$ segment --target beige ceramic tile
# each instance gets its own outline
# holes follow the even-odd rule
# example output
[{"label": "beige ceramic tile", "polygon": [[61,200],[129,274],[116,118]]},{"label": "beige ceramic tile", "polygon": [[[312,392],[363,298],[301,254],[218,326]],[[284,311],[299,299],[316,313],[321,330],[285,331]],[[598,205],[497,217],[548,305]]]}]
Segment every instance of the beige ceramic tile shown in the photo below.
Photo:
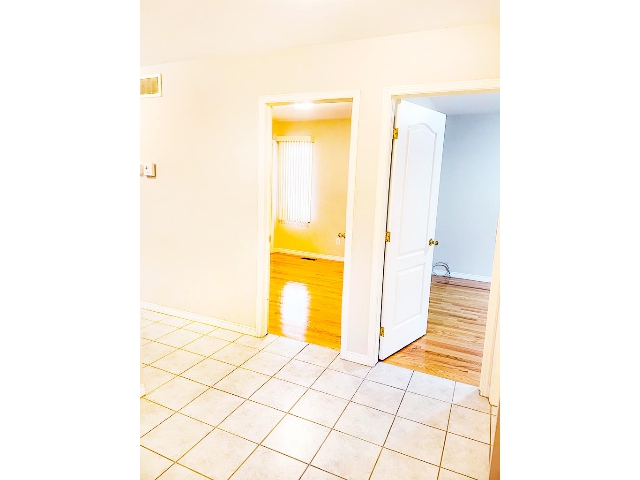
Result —
[{"label": "beige ceramic tile", "polygon": [[235,370],[236,367],[226,363],[210,359],[206,359],[181,374],[181,376],[209,386],[213,386],[222,379]]},{"label": "beige ceramic tile", "polygon": [[490,423],[490,414],[481,412],[463,407],[454,404],[451,409],[451,413],[447,430],[452,433],[485,443],[490,443],[491,428]]},{"label": "beige ceramic tile", "polygon": [[262,385],[268,381],[270,377],[252,371],[241,369],[236,369],[231,373],[217,383],[215,384],[215,388],[244,398],[248,398],[259,389]]},{"label": "beige ceramic tile", "polygon": [[154,324],[155,322],[152,321],[147,319],[142,318],[141,317],[140,322],[141,329],[150,325]]},{"label": "beige ceramic tile", "polygon": [[202,335],[191,331],[182,329],[178,329],[163,336],[156,339],[155,341],[172,346],[178,348],[182,347],[187,344],[195,340]]},{"label": "beige ceramic tile", "polygon": [[150,340],[145,339],[141,337],[140,340],[140,344],[141,348],[142,346],[147,344],[151,342]]},{"label": "beige ceramic tile", "polygon": [[243,403],[245,399],[214,389],[209,389],[190,403],[181,409],[181,413],[216,427],[221,422]]},{"label": "beige ceramic tile", "polygon": [[219,425],[219,428],[257,443],[261,442],[284,416],[286,413],[250,401],[246,401]]},{"label": "beige ceramic tile", "polygon": [[260,352],[252,357],[243,364],[242,368],[254,371],[271,376],[277,373],[284,365],[290,361],[290,358],[266,352]]},{"label": "beige ceramic tile", "polygon": [[480,396],[478,387],[456,382],[455,391],[453,398],[453,403],[486,413],[490,413],[491,407],[486,397]]},{"label": "beige ceramic tile", "polygon": [[340,480],[340,478],[334,475],[324,471],[312,466],[309,466],[300,480]]},{"label": "beige ceramic tile", "polygon": [[172,465],[171,461],[161,456],[142,447],[140,447],[140,476],[141,480],[154,480]]},{"label": "beige ceramic tile", "polygon": [[447,435],[441,467],[470,477],[477,480],[488,480],[489,474],[489,445],[449,433]]},{"label": "beige ceramic tile", "polygon": [[176,330],[176,327],[171,326],[160,323],[155,323],[151,325],[141,329],[141,335],[142,337],[150,340],[154,340],[175,330]]},{"label": "beige ceramic tile", "polygon": [[393,421],[393,415],[351,402],[347,407],[336,424],[334,429],[378,445],[383,445]]},{"label": "beige ceramic tile", "polygon": [[153,362],[152,366],[156,367],[177,375],[187,370],[204,359],[205,357],[181,350],[177,350]]},{"label": "beige ceramic tile", "polygon": [[151,366],[147,366],[142,369],[142,377],[145,388],[146,394],[148,394],[160,386],[166,383],[175,377],[175,375],[156,368]]},{"label": "beige ceramic tile", "polygon": [[366,379],[375,382],[402,389],[406,389],[412,376],[413,371],[408,369],[380,362],[373,367],[367,375]]},{"label": "beige ceramic tile", "polygon": [[172,316],[168,316],[160,321],[162,323],[180,328],[190,324],[193,321]]},{"label": "beige ceramic tile", "polygon": [[455,386],[455,382],[450,380],[415,371],[407,388],[408,391],[437,399],[442,401],[451,402],[452,400]]},{"label": "beige ceramic tile", "polygon": [[179,410],[205,391],[207,387],[199,383],[181,377],[177,377],[147,395],[146,398],[160,404],[173,410]]},{"label": "beige ceramic tile", "polygon": [[260,350],[233,343],[231,343],[220,350],[219,350],[210,357],[214,359],[237,366],[241,365],[260,351]]},{"label": "beige ceramic tile", "polygon": [[175,461],[183,455],[212,430],[212,427],[183,415],[176,413],[141,438],[141,445],[149,449]]},{"label": "beige ceramic tile", "polygon": [[367,380],[365,379],[351,401],[364,405],[392,414],[396,414],[405,393],[403,390]]},{"label": "beige ceramic tile", "polygon": [[306,391],[306,388],[295,384],[274,378],[272,378],[250,397],[253,401],[287,412],[288,412]]},{"label": "beige ceramic tile", "polygon": [[142,310],[141,313],[141,317],[144,318],[157,322],[167,318],[167,315],[162,314],[158,312],[155,312],[147,310]]},{"label": "beige ceramic tile", "polygon": [[384,447],[408,455],[435,465],[439,465],[442,453],[445,437],[445,432],[441,430],[437,429],[397,417],[396,417]]},{"label": "beige ceramic tile", "polygon": [[397,414],[398,416],[436,428],[446,430],[450,413],[451,405],[452,404],[410,392],[406,392]]},{"label": "beige ceramic tile", "polygon": [[293,359],[280,370],[275,376],[277,378],[295,383],[306,387],[310,387],[322,373],[325,370],[321,367]]},{"label": "beige ceramic tile", "polygon": [[210,433],[197,445],[183,457],[179,461],[179,463],[205,475],[213,479],[227,480],[233,473],[249,456],[253,452],[257,445],[244,439],[223,431],[216,429]]},{"label": "beige ceramic tile", "polygon": [[347,400],[313,390],[308,390],[290,411],[291,414],[304,418],[331,428],[337,421],[348,404]]},{"label": "beige ceramic tile", "polygon": [[325,368],[331,364],[336,359],[339,354],[339,351],[325,347],[309,344],[301,352],[296,355],[295,360],[301,361],[319,366]]},{"label": "beige ceramic tile", "polygon": [[264,350],[268,352],[277,354],[289,357],[293,357],[299,353],[307,344],[307,343],[283,337],[279,337],[267,346]]},{"label": "beige ceramic tile", "polygon": [[307,463],[311,461],[318,450],[329,433],[330,429],[297,417],[287,415],[274,429],[263,442],[263,445],[284,454]]},{"label": "beige ceramic tile", "polygon": [[336,396],[347,399],[351,399],[359,387],[362,382],[362,378],[346,374],[331,370],[325,370],[312,386],[313,389]]},{"label": "beige ceramic tile", "polygon": [[243,334],[235,332],[221,328],[219,328],[208,334],[208,335],[225,340],[229,342],[233,342],[242,336]]},{"label": "beige ceramic tile", "polygon": [[145,364],[150,364],[167,355],[177,350],[173,347],[172,347],[154,342],[150,342],[140,348],[140,355],[141,361]]},{"label": "beige ceramic tile", "polygon": [[223,348],[229,344],[229,342],[216,338],[208,336],[204,336],[182,347],[184,350],[201,355],[209,356]]},{"label": "beige ceramic tile", "polygon": [[203,476],[178,464],[174,464],[157,480],[208,480]]},{"label": "beige ceramic tile", "polygon": [[438,467],[427,463],[398,453],[384,448],[376,464],[371,480],[388,480],[392,479],[413,480],[438,480]]},{"label": "beige ceramic tile", "polygon": [[279,480],[298,480],[304,471],[307,465],[291,458],[263,447],[259,447],[238,470],[232,477],[233,480],[264,480],[268,479]]},{"label": "beige ceramic tile", "polygon": [[332,370],[363,378],[367,376],[371,369],[370,367],[349,361],[341,359],[342,358],[337,358],[327,367]]},{"label": "beige ceramic tile", "polygon": [[441,468],[439,472],[439,475],[438,480],[470,480],[470,477],[469,477]]},{"label": "beige ceramic tile", "polygon": [[381,447],[333,430],[328,437],[311,463],[312,465],[341,477],[353,480],[367,480],[371,474],[381,449]]},{"label": "beige ceramic tile", "polygon": [[194,322],[185,326],[184,329],[188,330],[205,335],[210,333],[217,329],[217,327],[211,326],[209,325],[196,322]]},{"label": "beige ceramic tile", "polygon": [[253,348],[259,349],[263,349],[278,338],[278,336],[272,334],[268,334],[265,336],[260,338],[249,335],[244,335],[234,341],[236,343]]},{"label": "beige ceramic tile", "polygon": [[163,421],[170,417],[174,412],[171,410],[160,405],[142,398],[140,400],[140,437],[147,433]]}]

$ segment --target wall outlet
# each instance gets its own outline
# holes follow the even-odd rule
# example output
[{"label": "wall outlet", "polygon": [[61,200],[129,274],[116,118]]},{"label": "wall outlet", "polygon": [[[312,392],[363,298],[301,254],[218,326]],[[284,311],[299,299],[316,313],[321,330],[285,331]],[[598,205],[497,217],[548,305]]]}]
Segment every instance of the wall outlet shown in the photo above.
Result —
[{"label": "wall outlet", "polygon": [[337,237],[336,240],[336,245],[340,245],[341,242],[340,237]]}]

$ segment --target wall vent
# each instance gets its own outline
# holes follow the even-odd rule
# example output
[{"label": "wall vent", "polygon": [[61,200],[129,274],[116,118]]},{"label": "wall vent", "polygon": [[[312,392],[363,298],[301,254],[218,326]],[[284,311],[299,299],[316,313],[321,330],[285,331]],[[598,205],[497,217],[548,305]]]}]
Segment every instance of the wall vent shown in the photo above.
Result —
[{"label": "wall vent", "polygon": [[161,74],[154,75],[144,76],[140,77],[140,97],[158,97],[162,96]]}]

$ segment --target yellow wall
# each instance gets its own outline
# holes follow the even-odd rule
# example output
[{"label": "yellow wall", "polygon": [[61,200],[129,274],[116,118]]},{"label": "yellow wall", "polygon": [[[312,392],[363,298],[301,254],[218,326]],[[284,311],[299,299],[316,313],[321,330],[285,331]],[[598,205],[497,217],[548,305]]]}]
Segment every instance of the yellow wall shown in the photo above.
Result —
[{"label": "yellow wall", "polygon": [[366,355],[369,339],[367,333],[370,310],[370,283],[373,250],[372,244],[383,87],[390,86],[495,78],[499,77],[499,24],[483,24],[285,50],[248,56],[203,59],[142,67],[142,74],[162,73],[163,97],[141,99],[141,161],[157,163],[157,178],[141,178],[141,300],[254,327],[256,320],[258,196],[258,100],[260,95],[351,89],[359,89],[361,93],[353,231],[352,275],[350,281],[349,331],[343,332],[350,352]]},{"label": "yellow wall", "polygon": [[273,134],[279,136],[310,135],[313,139],[311,222],[306,226],[287,225],[276,223],[274,234],[274,247],[279,248],[344,257],[344,239],[340,245],[336,245],[337,233],[345,233],[350,133],[350,119],[335,119],[300,122],[273,122]]}]

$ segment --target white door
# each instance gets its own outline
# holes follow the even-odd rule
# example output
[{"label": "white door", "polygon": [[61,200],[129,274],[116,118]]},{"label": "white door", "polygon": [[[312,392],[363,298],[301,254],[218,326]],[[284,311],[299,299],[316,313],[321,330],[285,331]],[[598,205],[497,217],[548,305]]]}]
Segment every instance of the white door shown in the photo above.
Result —
[{"label": "white door", "polygon": [[384,359],[422,336],[426,333],[434,245],[428,244],[434,239],[446,115],[403,100],[397,107],[395,124],[399,135],[394,141],[391,166],[387,229],[390,234],[385,250],[381,321],[384,333],[380,338],[379,358]]}]

